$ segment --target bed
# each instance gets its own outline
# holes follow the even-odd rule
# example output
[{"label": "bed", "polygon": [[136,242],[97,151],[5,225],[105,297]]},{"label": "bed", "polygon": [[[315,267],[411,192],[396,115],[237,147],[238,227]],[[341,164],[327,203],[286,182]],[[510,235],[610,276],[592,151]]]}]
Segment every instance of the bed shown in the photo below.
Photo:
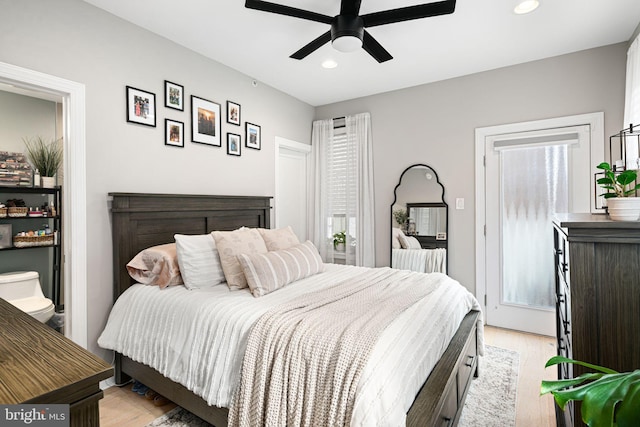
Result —
[{"label": "bed", "polygon": [[[112,200],[111,205],[114,259],[114,295],[116,299],[124,292],[135,285],[124,266],[139,252],[148,247],[173,241],[174,234],[203,234],[218,230],[233,230],[242,226],[251,227],[270,228],[270,197],[261,197],[111,193]],[[406,415],[406,426],[456,425],[464,402],[470,381],[477,374],[479,338],[478,324],[480,313],[471,309],[463,318],[453,337],[417,394]],[[134,378],[181,406],[218,427],[226,426],[229,412],[227,408],[210,405],[207,401],[184,386],[169,379],[149,366],[117,353],[115,359],[116,384],[124,384],[130,378]]]},{"label": "bed", "polygon": [[391,268],[410,270],[418,272],[427,273],[436,272],[447,273],[447,255],[446,242],[444,247],[437,247],[438,241],[434,240],[428,243],[426,249],[423,245],[415,236],[409,235],[405,235],[403,231],[398,228],[392,228],[391,238],[392,240]]}]

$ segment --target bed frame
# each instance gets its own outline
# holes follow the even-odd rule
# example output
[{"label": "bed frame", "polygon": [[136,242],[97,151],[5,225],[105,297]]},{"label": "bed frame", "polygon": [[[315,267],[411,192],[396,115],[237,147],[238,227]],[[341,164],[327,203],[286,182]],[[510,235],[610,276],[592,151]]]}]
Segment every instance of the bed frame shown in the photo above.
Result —
[{"label": "bed frame", "polygon": [[[133,193],[108,193],[113,198],[111,203],[114,273],[114,300],[134,283],[126,271],[125,265],[142,249],[155,245],[174,242],[173,234],[202,234],[217,230],[233,230],[241,226],[270,228],[270,197],[186,195]],[[456,426],[471,379],[477,375],[477,311],[472,311],[467,314],[444,354],[421,389],[407,415],[407,426]],[[117,353],[115,359],[116,384],[125,385],[130,378],[134,378],[165,397],[218,427],[227,426],[228,409],[209,406],[204,400],[181,385],[169,380],[154,369]]]}]

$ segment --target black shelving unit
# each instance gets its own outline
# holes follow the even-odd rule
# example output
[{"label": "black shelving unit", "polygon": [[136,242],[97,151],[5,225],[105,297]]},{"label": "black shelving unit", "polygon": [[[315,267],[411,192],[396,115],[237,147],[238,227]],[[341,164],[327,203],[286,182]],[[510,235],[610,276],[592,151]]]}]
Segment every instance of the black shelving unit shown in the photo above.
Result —
[{"label": "black shelving unit", "polygon": [[63,309],[63,304],[60,293],[61,283],[62,237],[62,198],[61,187],[50,188],[34,187],[16,187],[0,186],[0,202],[5,203],[9,199],[22,195],[41,200],[39,206],[45,204],[49,204],[50,196],[53,196],[53,201],[56,212],[56,216],[20,217],[8,217],[0,218],[0,224],[12,224],[12,233],[15,237],[20,228],[28,229],[33,228],[40,228],[33,226],[38,222],[41,224],[48,224],[52,231],[57,233],[57,241],[50,245],[22,247],[14,247],[12,239],[12,247],[0,248],[0,258],[5,251],[25,251],[25,256],[29,256],[31,251],[42,250],[47,250],[52,251],[53,255],[51,269],[52,288],[53,292],[52,299],[58,311]]}]

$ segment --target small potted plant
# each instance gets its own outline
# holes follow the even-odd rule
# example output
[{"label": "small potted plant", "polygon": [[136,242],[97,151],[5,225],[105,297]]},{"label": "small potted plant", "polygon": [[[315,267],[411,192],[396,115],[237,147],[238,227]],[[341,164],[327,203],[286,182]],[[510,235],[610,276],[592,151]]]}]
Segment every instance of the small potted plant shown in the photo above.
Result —
[{"label": "small potted plant", "polygon": [[591,427],[628,427],[640,425],[640,369],[630,372],[620,373],[611,369],[559,356],[554,356],[546,363],[545,368],[562,363],[570,363],[580,365],[592,369],[598,372],[589,372],[572,379],[548,381],[542,381],[541,388],[541,396],[551,392],[557,405],[563,410],[569,401],[582,401],[581,410],[582,421]]},{"label": "small potted plant", "polygon": [[626,170],[618,174],[615,173],[607,162],[603,162],[596,167],[603,170],[604,176],[596,181],[606,192],[600,195],[607,200],[607,208],[609,215],[612,220],[625,221],[636,221],[640,219],[640,198],[636,197],[636,191],[640,188],[640,184],[636,183],[637,175],[637,171],[633,170]]},{"label": "small potted plant", "polygon": [[334,250],[341,252],[345,252],[346,236],[345,230],[334,234],[333,235],[333,242]]},{"label": "small potted plant", "polygon": [[408,219],[408,214],[406,210],[404,209],[397,209],[393,211],[393,215],[397,224],[399,224],[401,229],[406,232],[407,223]]},{"label": "small potted plant", "polygon": [[[38,171],[42,178],[42,186],[46,188],[53,188],[55,185],[55,176],[63,161],[63,149],[61,143],[61,139],[46,142],[42,137],[38,136],[34,138],[23,138],[28,156],[34,168]],[[41,183],[33,183],[38,185]]]}]

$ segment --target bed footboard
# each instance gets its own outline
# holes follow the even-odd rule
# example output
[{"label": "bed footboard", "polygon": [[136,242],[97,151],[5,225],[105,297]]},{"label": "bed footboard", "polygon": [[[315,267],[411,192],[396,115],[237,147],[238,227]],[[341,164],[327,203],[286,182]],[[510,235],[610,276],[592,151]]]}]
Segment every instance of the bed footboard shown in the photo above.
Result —
[{"label": "bed footboard", "polygon": [[479,312],[473,310],[467,314],[442,357],[436,365],[420,391],[408,413],[406,425],[411,427],[430,426],[454,426],[458,423],[471,380],[477,375],[478,354],[477,349],[477,323]]}]

